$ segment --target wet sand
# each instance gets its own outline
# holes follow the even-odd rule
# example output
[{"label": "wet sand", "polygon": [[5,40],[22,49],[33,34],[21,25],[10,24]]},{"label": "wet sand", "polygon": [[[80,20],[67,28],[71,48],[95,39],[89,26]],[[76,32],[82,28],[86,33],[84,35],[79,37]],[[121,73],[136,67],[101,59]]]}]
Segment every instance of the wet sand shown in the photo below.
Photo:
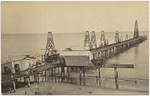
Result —
[{"label": "wet sand", "polygon": [[131,90],[115,89],[108,89],[95,87],[83,86],[78,85],[74,84],[70,84],[54,82],[44,82],[43,80],[43,82],[32,84],[31,85],[29,89],[26,85],[24,88],[18,88],[15,93],[13,91],[12,93],[8,92],[3,94],[4,95],[26,95],[24,94],[29,95],[41,95],[39,94],[44,95],[121,95],[119,94],[124,95],[148,95],[148,91],[141,91]]}]

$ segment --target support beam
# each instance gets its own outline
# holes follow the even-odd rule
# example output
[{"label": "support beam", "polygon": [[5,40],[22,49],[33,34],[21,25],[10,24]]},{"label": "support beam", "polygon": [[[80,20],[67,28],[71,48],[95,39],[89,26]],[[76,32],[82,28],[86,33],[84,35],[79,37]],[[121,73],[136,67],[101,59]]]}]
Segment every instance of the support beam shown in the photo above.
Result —
[{"label": "support beam", "polygon": [[98,66],[98,70],[99,76],[98,75],[99,83],[99,87],[101,87],[101,79],[100,70],[100,66]]},{"label": "support beam", "polygon": [[53,67],[51,70],[51,77],[53,83]]},{"label": "support beam", "polygon": [[45,69],[45,82],[47,78],[46,76],[47,74],[46,73],[47,71]]},{"label": "support beam", "polygon": [[85,78],[85,74],[86,68],[83,67],[83,85],[86,85]]},{"label": "support beam", "polygon": [[79,79],[80,85],[82,85],[82,74],[81,76],[82,72],[82,71],[80,67]]},{"label": "support beam", "polygon": [[114,68],[115,77],[115,81],[116,89],[119,89],[118,80],[118,73],[117,68]]},{"label": "support beam", "polygon": [[54,73],[55,81],[56,83],[56,68],[54,68]]}]

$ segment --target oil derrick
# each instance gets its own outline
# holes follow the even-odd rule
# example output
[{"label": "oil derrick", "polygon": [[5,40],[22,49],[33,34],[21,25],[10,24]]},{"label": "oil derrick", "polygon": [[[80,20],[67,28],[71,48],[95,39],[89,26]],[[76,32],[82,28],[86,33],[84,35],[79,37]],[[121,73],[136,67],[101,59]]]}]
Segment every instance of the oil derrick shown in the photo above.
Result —
[{"label": "oil derrick", "polygon": [[95,33],[95,31],[92,31],[91,39],[90,44],[90,45],[91,50],[93,48],[97,48],[96,38]]},{"label": "oil derrick", "polygon": [[103,30],[101,33],[100,44],[100,46],[105,46],[106,45],[105,34]]},{"label": "oil derrick", "polygon": [[119,43],[119,34],[118,30],[116,30],[115,39],[116,44],[118,41]]},{"label": "oil derrick", "polygon": [[85,33],[84,46],[85,50],[89,50],[90,46],[90,40],[89,31],[86,31]]},{"label": "oil derrick", "polygon": [[47,41],[45,55],[46,57],[51,55],[55,54],[55,47],[53,39],[52,32],[48,32]]},{"label": "oil derrick", "polygon": [[107,46],[109,44],[108,41],[108,39],[105,40]]},{"label": "oil derrick", "polygon": [[126,40],[130,39],[128,38],[128,34],[126,34],[126,36],[125,40]]},{"label": "oil derrick", "polygon": [[134,36],[134,38],[138,38],[139,36],[138,23],[139,22],[135,21],[134,34],[133,38]]}]

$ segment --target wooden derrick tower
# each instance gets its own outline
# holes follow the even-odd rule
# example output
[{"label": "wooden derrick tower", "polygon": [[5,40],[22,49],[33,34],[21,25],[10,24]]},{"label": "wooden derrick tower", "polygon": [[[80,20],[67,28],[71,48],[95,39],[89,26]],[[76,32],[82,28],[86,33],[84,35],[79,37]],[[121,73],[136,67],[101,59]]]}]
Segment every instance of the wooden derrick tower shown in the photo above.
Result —
[{"label": "wooden derrick tower", "polygon": [[100,44],[100,46],[105,46],[106,44],[105,34],[103,30],[101,33]]},{"label": "wooden derrick tower", "polygon": [[130,39],[128,38],[128,34],[126,34],[126,36],[125,40],[126,40]]},{"label": "wooden derrick tower", "polygon": [[135,24],[134,30],[134,34],[133,38],[138,38],[139,36],[138,23],[136,19]]},{"label": "wooden derrick tower", "polygon": [[54,51],[55,51],[55,47],[53,39],[52,32],[48,32],[47,41],[46,47],[45,54],[46,57],[51,55],[55,54]]},{"label": "wooden derrick tower", "polygon": [[116,43],[119,42],[119,34],[118,30],[116,30],[115,37],[115,41]]},{"label": "wooden derrick tower", "polygon": [[84,48],[85,50],[89,50],[90,48],[90,40],[89,31],[86,31],[85,34],[84,44]]},{"label": "wooden derrick tower", "polygon": [[93,48],[97,48],[96,38],[95,33],[95,31],[92,31],[91,39],[90,46],[91,50]]}]

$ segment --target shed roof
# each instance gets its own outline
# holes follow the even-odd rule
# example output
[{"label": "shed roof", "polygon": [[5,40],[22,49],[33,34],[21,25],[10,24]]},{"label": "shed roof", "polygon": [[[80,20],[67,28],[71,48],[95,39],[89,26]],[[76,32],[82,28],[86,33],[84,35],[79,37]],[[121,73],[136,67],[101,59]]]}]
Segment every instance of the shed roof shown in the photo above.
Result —
[{"label": "shed roof", "polygon": [[83,67],[88,66],[90,64],[89,59],[87,56],[64,56],[65,61],[66,65],[66,66],[70,66]]}]

